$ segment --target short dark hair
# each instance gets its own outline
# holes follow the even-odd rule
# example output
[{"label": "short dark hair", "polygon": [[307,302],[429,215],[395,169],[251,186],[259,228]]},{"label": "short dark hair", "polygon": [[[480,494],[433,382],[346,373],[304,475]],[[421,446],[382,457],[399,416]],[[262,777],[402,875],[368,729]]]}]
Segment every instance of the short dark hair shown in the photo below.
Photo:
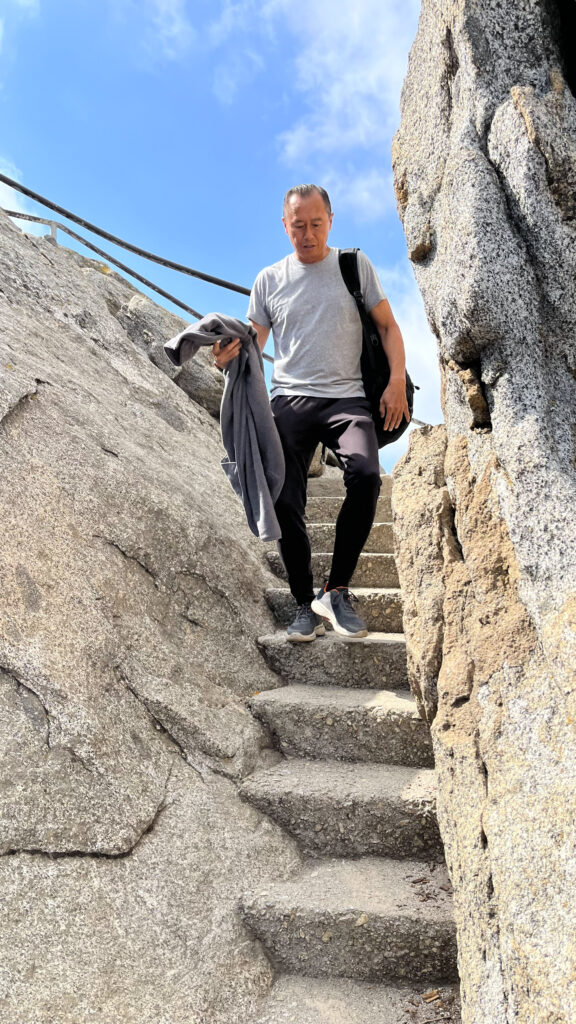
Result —
[{"label": "short dark hair", "polygon": [[297,195],[303,197],[307,197],[315,192],[319,194],[323,201],[329,215],[332,214],[331,202],[327,192],[323,187],[313,184],[303,184],[292,187],[285,194],[283,205],[283,213],[285,213],[292,195]]}]

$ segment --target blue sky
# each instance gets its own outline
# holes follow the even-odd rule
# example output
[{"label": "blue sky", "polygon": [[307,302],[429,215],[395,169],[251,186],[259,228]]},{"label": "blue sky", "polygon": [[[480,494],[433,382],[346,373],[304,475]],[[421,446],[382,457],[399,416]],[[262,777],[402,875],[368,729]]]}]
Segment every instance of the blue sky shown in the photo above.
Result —
[{"label": "blue sky", "polygon": [[[428,422],[441,421],[435,341],[430,333],[407,255],[392,188],[390,146],[399,118],[399,96],[420,9],[417,0],[290,0],[0,0],[0,170],[114,234],[169,258],[249,287],[258,270],[290,251],[280,218],[282,197],[288,187],[302,181],[317,181],[330,191],[335,214],[331,245],[362,247],[376,265],[405,338],[410,372],[419,385],[414,415]],[[241,296],[180,276],[120,251],[119,258],[203,313],[218,310],[245,317],[246,300]],[[36,206],[0,184],[0,206],[42,213]],[[388,470],[407,446],[404,440],[381,454]]]}]

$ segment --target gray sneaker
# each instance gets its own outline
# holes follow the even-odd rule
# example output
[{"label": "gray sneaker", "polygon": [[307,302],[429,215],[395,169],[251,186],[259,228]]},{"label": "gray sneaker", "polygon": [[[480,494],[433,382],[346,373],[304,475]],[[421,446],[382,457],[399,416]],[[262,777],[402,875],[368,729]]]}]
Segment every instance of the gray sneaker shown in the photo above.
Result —
[{"label": "gray sneaker", "polygon": [[325,631],[325,626],[313,611],[309,602],[299,606],[294,620],[287,628],[287,639],[294,642],[303,642],[315,640],[316,636],[324,635]]},{"label": "gray sneaker", "polygon": [[312,611],[329,620],[332,624],[335,631],[343,636],[360,638],[368,635],[368,629],[363,621],[352,608],[351,601],[357,601],[356,597],[346,588],[333,588],[328,591],[320,590],[311,605]]}]

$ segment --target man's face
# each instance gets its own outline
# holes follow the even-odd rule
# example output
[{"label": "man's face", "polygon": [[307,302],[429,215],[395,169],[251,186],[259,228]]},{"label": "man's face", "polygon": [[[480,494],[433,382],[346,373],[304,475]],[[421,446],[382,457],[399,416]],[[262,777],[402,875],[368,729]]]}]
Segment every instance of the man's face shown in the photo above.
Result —
[{"label": "man's face", "polygon": [[304,263],[313,263],[324,259],[328,251],[327,240],[332,224],[333,214],[329,214],[323,200],[319,194],[315,192],[306,197],[295,195],[291,196],[283,218],[285,228],[298,259]]}]

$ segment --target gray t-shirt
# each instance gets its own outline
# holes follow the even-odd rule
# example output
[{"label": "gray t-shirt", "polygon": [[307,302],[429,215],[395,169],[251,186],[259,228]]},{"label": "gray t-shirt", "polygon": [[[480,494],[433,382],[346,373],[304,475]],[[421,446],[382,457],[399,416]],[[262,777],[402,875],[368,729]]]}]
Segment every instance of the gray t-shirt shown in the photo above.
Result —
[{"label": "gray t-shirt", "polygon": [[[306,395],[320,397],[356,397],[364,395],[360,365],[362,342],[362,327],[355,301],[348,291],[340,273],[337,248],[330,248],[328,255],[321,261],[309,264],[301,263],[294,254],[262,270],[257,277],[252,290],[247,318],[272,329],[274,342],[274,367],[271,395]],[[360,282],[367,310],[372,310],[385,296],[376,271],[364,253],[358,251],[358,262]]]}]

